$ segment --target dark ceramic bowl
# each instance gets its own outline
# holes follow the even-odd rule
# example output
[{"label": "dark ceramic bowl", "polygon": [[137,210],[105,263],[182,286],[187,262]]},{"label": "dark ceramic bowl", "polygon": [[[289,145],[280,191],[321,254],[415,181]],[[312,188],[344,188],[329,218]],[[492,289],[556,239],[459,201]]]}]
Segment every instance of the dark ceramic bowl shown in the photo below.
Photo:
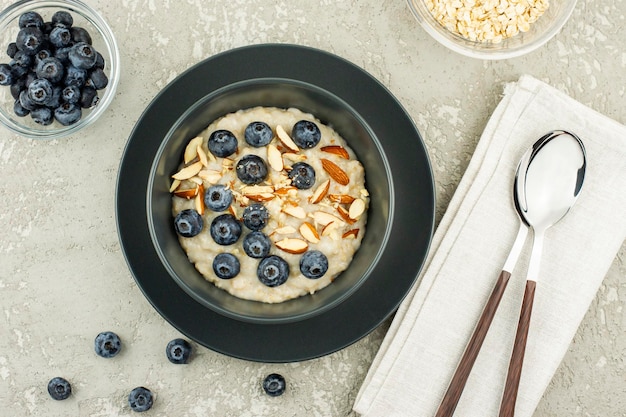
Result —
[{"label": "dark ceramic bowl", "polygon": [[[148,221],[154,245],[163,263],[172,277],[189,295],[202,304],[218,312],[240,320],[264,322],[300,320],[314,314],[318,314],[332,307],[346,298],[374,271],[387,244],[390,225],[394,210],[394,194],[390,168],[380,142],[367,124],[350,105],[331,93],[313,85],[295,80],[275,78],[261,78],[237,82],[214,91],[193,105],[175,124],[164,139],[153,163],[147,195]],[[189,261],[180,244],[173,225],[170,187],[171,177],[178,169],[186,144],[214,120],[226,114],[257,106],[285,108],[294,107],[314,115],[324,124],[332,126],[348,143],[364,166],[366,175],[366,184],[371,197],[366,230],[362,243],[349,267],[330,285],[317,293],[281,303],[273,304],[244,300],[231,295],[204,279]]]},{"label": "dark ceramic bowl", "polygon": [[[415,282],[425,260],[433,232],[435,199],[433,178],[426,148],[410,117],[387,89],[359,67],[330,53],[296,45],[267,44],[238,48],[213,56],[186,71],[164,88],[150,104],[137,123],[126,146],[118,174],[116,197],[116,215],[121,246],[131,271],[138,285],[155,309],[178,330],[198,343],[227,355],[261,362],[289,362],[315,358],[341,349],[371,332],[392,314]],[[268,304],[236,298],[205,280],[188,260],[175,235],[171,212],[170,177],[177,169],[186,143],[217,118],[231,112],[255,106],[295,107],[312,114],[343,136],[365,167],[366,185],[371,195],[367,227],[361,246],[349,267],[329,286],[316,293],[278,304]]]}]

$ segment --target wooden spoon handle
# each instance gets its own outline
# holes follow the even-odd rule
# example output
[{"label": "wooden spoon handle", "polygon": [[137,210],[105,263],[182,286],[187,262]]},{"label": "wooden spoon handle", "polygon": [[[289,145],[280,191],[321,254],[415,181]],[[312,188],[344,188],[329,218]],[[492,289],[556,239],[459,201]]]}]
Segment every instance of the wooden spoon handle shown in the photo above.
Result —
[{"label": "wooden spoon handle", "polygon": [[435,417],[450,417],[453,415],[468,378],[498,307],[511,275],[510,272],[502,270],[479,320],[472,336],[466,348],[448,388],[438,409]]},{"label": "wooden spoon handle", "polygon": [[514,413],[524,357],[529,327],[533,304],[536,282],[528,279],[526,286],[519,319],[515,340],[511,357],[503,396],[500,409],[499,417],[513,417]]}]

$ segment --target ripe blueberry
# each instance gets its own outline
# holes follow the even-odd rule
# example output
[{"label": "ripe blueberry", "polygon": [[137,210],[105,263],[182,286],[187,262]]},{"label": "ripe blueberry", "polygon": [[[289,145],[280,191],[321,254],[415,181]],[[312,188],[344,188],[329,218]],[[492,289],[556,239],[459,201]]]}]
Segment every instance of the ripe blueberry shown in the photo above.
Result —
[{"label": "ripe blueberry", "polygon": [[267,394],[273,397],[280,396],[285,392],[286,388],[286,383],[285,378],[281,375],[276,373],[272,373],[265,378],[263,382],[263,388],[266,393]]},{"label": "ripe blueberry", "polygon": [[243,249],[247,255],[253,258],[259,259],[268,256],[271,248],[271,242],[269,238],[265,233],[258,231],[254,231],[245,236],[243,243]]},{"label": "ripe blueberry", "polygon": [[232,204],[233,196],[231,190],[225,187],[224,185],[218,184],[219,185],[214,185],[208,188],[204,196],[204,202],[207,207],[213,211],[220,212],[226,210]]},{"label": "ripe blueberry", "polygon": [[210,152],[214,155],[218,157],[227,157],[231,155],[237,151],[238,147],[237,139],[235,137],[230,131],[226,130],[217,130],[217,131],[212,132],[208,140],[208,148]]},{"label": "ripe blueberry", "polygon": [[121,341],[118,335],[113,332],[105,331],[97,335],[94,342],[94,346],[96,353],[100,356],[104,358],[111,358],[115,356],[120,352],[121,348]]},{"label": "ripe blueberry", "polygon": [[136,412],[144,412],[148,410],[152,407],[154,399],[151,391],[144,387],[137,387],[132,390],[129,395],[128,400],[129,405],[131,409]]},{"label": "ripe blueberry", "polygon": [[196,210],[192,209],[185,209],[178,213],[175,218],[174,223],[175,229],[178,234],[183,237],[193,237],[197,235],[202,231],[204,224],[203,218]]},{"label": "ripe blueberry", "polygon": [[300,259],[299,265],[301,273],[306,277],[310,279],[317,279],[323,276],[327,272],[328,268],[328,260],[326,256],[321,252],[317,250],[310,250],[305,252]]},{"label": "ripe blueberry", "polygon": [[312,187],[315,183],[316,176],[314,168],[310,165],[304,162],[298,162],[293,164],[292,168],[288,175],[291,180],[293,185],[299,189],[308,189]]},{"label": "ripe blueberry", "polygon": [[65,379],[61,377],[53,377],[49,382],[47,388],[49,394],[53,399],[58,400],[64,400],[68,398],[71,394],[71,386],[69,382]]},{"label": "ripe blueberry", "polygon": [[213,270],[218,278],[223,279],[231,279],[238,275],[240,271],[240,263],[236,256],[230,253],[221,253],[216,255],[213,261]]},{"label": "ripe blueberry", "polygon": [[231,214],[222,214],[213,219],[210,229],[210,233],[215,242],[220,245],[230,245],[236,242],[242,234],[242,228],[240,222]]},{"label": "ripe blueberry", "polygon": [[259,203],[253,203],[245,208],[243,214],[243,222],[246,227],[253,231],[258,231],[265,227],[268,221],[269,217],[269,213],[266,207]]},{"label": "ripe blueberry", "polygon": [[166,347],[166,356],[168,360],[172,363],[177,364],[184,364],[188,363],[190,356],[192,352],[192,347],[189,342],[185,340],[180,338],[176,338],[168,343]]},{"label": "ripe blueberry", "polygon": [[282,285],[287,281],[289,274],[289,264],[282,258],[276,255],[271,255],[260,261],[257,270],[257,276],[261,283],[269,287],[276,287]]},{"label": "ripe blueberry", "polygon": [[269,144],[273,136],[272,129],[265,123],[260,121],[256,121],[249,124],[246,128],[244,132],[244,137],[247,143],[254,147],[260,147]]},{"label": "ripe blueberry", "polygon": [[321,138],[321,133],[319,128],[314,122],[306,120],[301,120],[296,123],[293,127],[292,132],[292,136],[293,140],[300,148],[304,149],[311,148],[317,145]]},{"label": "ripe blueberry", "polygon": [[236,165],[236,173],[238,178],[244,183],[250,185],[261,183],[267,177],[268,173],[267,166],[263,159],[256,155],[252,154],[248,154],[241,158]]}]

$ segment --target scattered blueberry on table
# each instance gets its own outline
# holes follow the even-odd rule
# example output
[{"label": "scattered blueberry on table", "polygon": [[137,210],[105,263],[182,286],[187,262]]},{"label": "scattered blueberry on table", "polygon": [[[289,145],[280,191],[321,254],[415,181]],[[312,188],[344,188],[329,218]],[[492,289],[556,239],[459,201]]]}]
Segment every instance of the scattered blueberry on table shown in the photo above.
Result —
[{"label": "scattered blueberry on table", "polygon": [[135,387],[130,393],[128,398],[128,402],[131,409],[136,412],[143,412],[147,411],[152,407],[154,399],[152,392],[148,389],[144,387]]},{"label": "scattered blueberry on table", "polygon": [[267,376],[264,380],[262,385],[265,392],[267,395],[274,397],[282,395],[286,389],[286,383],[285,378],[281,375],[276,373],[272,373]]},{"label": "scattered blueberry on table", "polygon": [[19,117],[30,115],[35,122],[44,126],[52,124],[56,120],[60,125],[68,126],[78,122],[82,117],[82,110],[96,106],[99,100],[98,91],[106,87],[109,80],[104,70],[105,66],[104,58],[91,44],[92,38],[86,29],[74,25],[73,16],[65,11],[56,11],[49,22],[45,22],[39,13],[32,11],[21,15],[18,20],[20,29],[15,41],[9,44],[6,51],[11,62],[0,64],[0,85],[9,86],[14,100],[14,113]]},{"label": "scattered blueberry on table", "polygon": [[94,342],[95,348],[95,352],[100,356],[104,358],[111,358],[115,356],[120,352],[121,348],[121,341],[118,335],[110,331],[106,331],[97,335]]},{"label": "scattered blueberry on table", "polygon": [[187,364],[190,358],[192,352],[192,348],[191,344],[187,341],[181,338],[177,338],[172,340],[167,344],[166,349],[166,356],[171,363],[178,364]]},{"label": "scattered blueberry on table", "polygon": [[72,391],[70,383],[65,379],[61,377],[54,377],[49,381],[47,389],[49,394],[53,399],[58,400],[65,400],[70,396]]}]

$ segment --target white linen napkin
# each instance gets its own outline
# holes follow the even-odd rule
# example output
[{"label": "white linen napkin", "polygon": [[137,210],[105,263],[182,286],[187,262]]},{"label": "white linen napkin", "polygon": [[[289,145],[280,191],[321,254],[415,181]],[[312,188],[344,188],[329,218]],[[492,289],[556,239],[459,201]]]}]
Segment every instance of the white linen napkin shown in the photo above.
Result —
[{"label": "white linen napkin", "polygon": [[[504,96],[485,128],[471,161],[434,236],[429,255],[420,278],[400,307],[358,394],[354,410],[365,417],[434,416],[517,234],[519,221],[511,199],[516,164],[528,147],[550,130],[566,129],[580,136],[587,150],[587,173],[580,197],[568,215],[546,232],[516,408],[516,417],[531,416],[565,353],[626,235],[626,127],[596,112],[540,81],[526,75],[505,87]],[[520,311],[532,238],[530,233],[457,407],[455,415],[461,417],[497,417]]]}]

